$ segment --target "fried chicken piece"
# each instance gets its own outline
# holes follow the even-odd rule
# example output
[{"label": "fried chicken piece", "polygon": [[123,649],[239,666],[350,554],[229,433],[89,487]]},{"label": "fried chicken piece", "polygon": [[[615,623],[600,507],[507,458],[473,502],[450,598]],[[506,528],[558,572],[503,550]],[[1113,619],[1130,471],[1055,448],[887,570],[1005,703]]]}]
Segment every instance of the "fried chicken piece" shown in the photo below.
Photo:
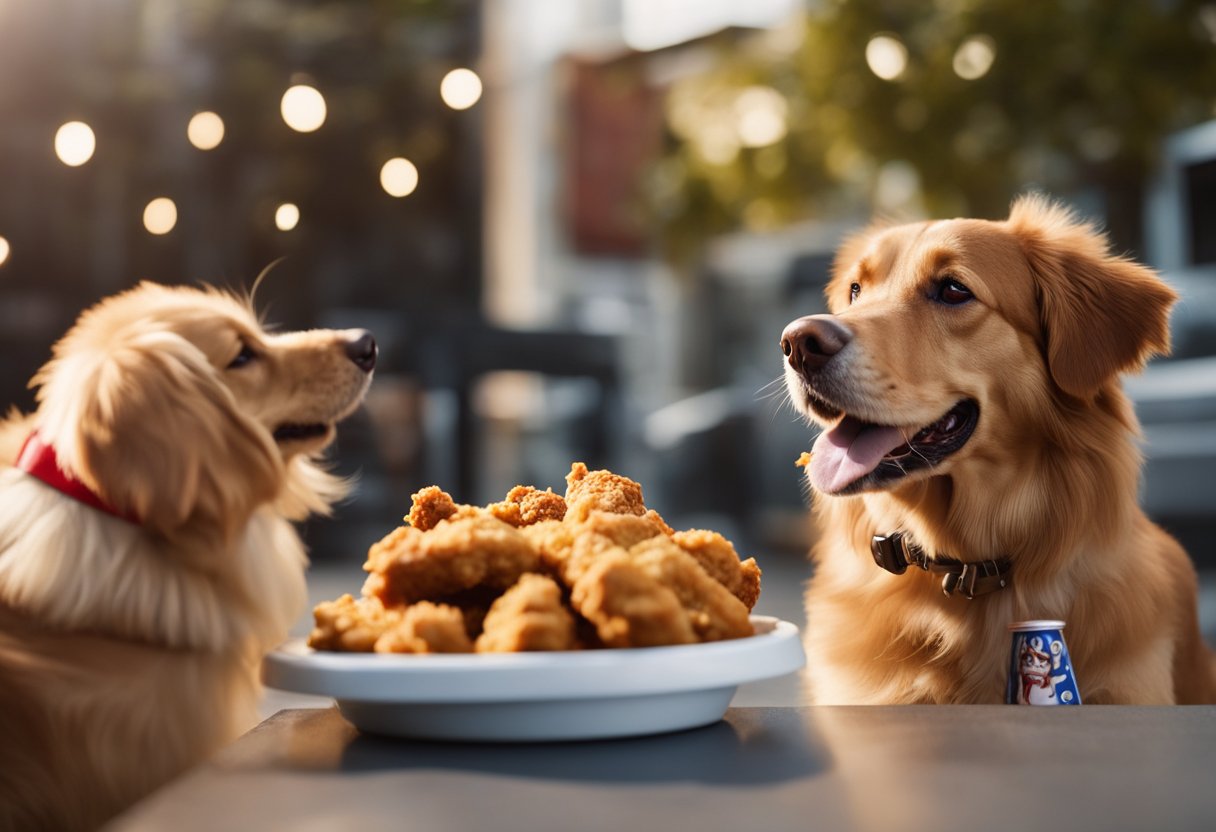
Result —
[{"label": "fried chicken piece", "polygon": [[761,572],[753,557],[741,562],[738,554],[732,543],[719,533],[702,529],[693,529],[675,533],[670,537],[674,543],[693,557],[705,572],[724,586],[750,610],[754,607],[760,594]]},{"label": "fried chicken piece", "polygon": [[449,494],[433,484],[411,495],[412,507],[405,519],[411,527],[420,531],[426,531],[433,528],[441,521],[457,514],[458,506]]},{"label": "fried chicken piece", "polygon": [[670,536],[674,534],[675,530],[667,524],[665,520],[653,509],[647,511],[644,516],[649,520],[666,535]]},{"label": "fried chicken piece", "polygon": [[699,641],[713,641],[751,636],[755,633],[750,621],[748,608],[723,585],[706,573],[697,560],[666,537],[654,537],[636,544],[628,552],[632,563],[647,575],[674,593],[686,614],[689,622]]},{"label": "fried chicken piece", "polygon": [[809,451],[803,451],[794,463],[798,467],[805,468],[811,463],[812,455]]},{"label": "fried chicken piece", "polygon": [[593,509],[582,522],[542,522],[521,530],[537,550],[543,570],[560,578],[565,585],[572,586],[591,564],[610,551],[631,546],[641,541],[664,533],[665,525],[657,515],[614,514]]},{"label": "fried chicken piece", "polygon": [[354,652],[370,652],[378,639],[387,631],[401,622],[402,612],[397,609],[386,609],[378,599],[365,597],[357,600],[348,593],[337,599],[320,603],[314,609],[315,626],[308,640],[309,646],[319,650]]},{"label": "fried chicken piece", "polygon": [[608,554],[593,562],[572,586],[571,603],[581,615],[594,625],[597,634],[605,646],[619,648],[687,644],[697,640],[688,616],[675,593],[660,583],[632,562],[627,552],[618,549],[616,553]]},{"label": "fried chicken piece", "polygon": [[494,602],[485,617],[483,633],[476,641],[476,652],[514,652],[548,650],[570,650],[576,647],[574,618],[564,605],[561,588],[551,578],[535,574],[524,574],[516,584]]},{"label": "fried chicken piece", "polygon": [[620,514],[642,515],[646,513],[641,486],[633,480],[606,470],[589,471],[584,463],[578,461],[572,465],[570,473],[566,476],[567,488],[565,499],[569,511],[575,521],[583,520],[592,510],[597,510]]},{"label": "fried chicken piece", "polygon": [[365,569],[370,572],[363,589],[363,595],[378,597],[387,607],[454,594],[479,586],[502,589],[513,585],[523,573],[539,568],[539,557],[535,549],[519,530],[487,513],[442,521],[429,531],[421,532],[411,527],[401,527],[372,547]]},{"label": "fried chicken piece", "polygon": [[504,501],[487,506],[487,510],[495,517],[516,527],[528,526],[547,520],[561,520],[566,516],[567,506],[565,499],[549,489],[543,492],[531,486],[517,485],[508,492]]},{"label": "fried chicken piece", "polygon": [[658,536],[665,536],[666,525],[658,515],[652,512],[639,515],[614,513],[597,510],[588,513],[584,521],[576,527],[578,534],[596,534],[607,538],[617,545],[626,549],[642,541]]},{"label": "fried chicken piece", "polygon": [[563,578],[572,553],[576,534],[573,524],[552,520],[548,520],[520,528],[520,532],[534,549],[538,555],[539,571]]},{"label": "fried chicken piece", "polygon": [[458,607],[422,601],[406,608],[397,624],[384,632],[374,643],[374,651],[378,653],[471,653],[474,646],[467,633],[464,615]]}]

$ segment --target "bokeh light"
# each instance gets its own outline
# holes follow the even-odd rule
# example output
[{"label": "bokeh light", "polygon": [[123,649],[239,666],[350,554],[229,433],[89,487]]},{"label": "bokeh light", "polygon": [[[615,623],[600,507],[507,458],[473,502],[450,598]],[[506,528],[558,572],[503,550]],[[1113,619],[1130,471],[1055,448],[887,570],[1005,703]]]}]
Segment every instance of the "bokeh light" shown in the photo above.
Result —
[{"label": "bokeh light", "polygon": [[69,166],[76,167],[84,164],[92,158],[96,145],[95,134],[89,125],[83,122],[73,121],[61,125],[57,130],[54,141],[55,152],[60,161]]},{"label": "bokeh light", "polygon": [[166,197],[159,197],[150,201],[144,209],[143,222],[147,231],[155,235],[163,235],[169,233],[176,226],[177,216],[177,209],[174,201]]},{"label": "bokeh light", "polygon": [[280,110],[283,119],[290,128],[299,132],[313,132],[322,126],[326,118],[327,110],[325,99],[316,88],[306,85],[296,85],[289,88],[282,97]]},{"label": "bokeh light", "polygon": [[766,147],[780,141],[787,134],[787,104],[785,98],[778,92],[770,87],[760,86],[752,86],[742,91],[736,100],[734,108],[737,120],[736,127],[740,143],[745,147],[754,148]]},{"label": "bokeh light", "polygon": [[416,189],[419,179],[418,171],[414,164],[405,158],[396,157],[387,161],[382,167],[380,173],[380,181],[383,188],[388,194],[394,197],[404,197],[410,194]]},{"label": "bokeh light", "polygon": [[225,134],[224,122],[218,114],[209,111],[205,111],[194,114],[187,126],[187,136],[191,144],[197,148],[205,151],[213,149],[221,143]]},{"label": "bokeh light", "polygon": [[986,35],[977,35],[969,38],[963,42],[955,52],[952,65],[955,73],[964,80],[976,80],[986,75],[995,60],[996,48],[994,40]]},{"label": "bokeh light", "polygon": [[476,73],[466,68],[458,68],[452,70],[445,75],[440,84],[440,95],[445,104],[455,110],[465,110],[472,106],[480,99],[483,89],[482,81]]},{"label": "bokeh light", "polygon": [[300,218],[300,212],[298,206],[292,203],[282,203],[277,208],[275,214],[275,224],[278,229],[282,231],[290,231],[296,227]]},{"label": "bokeh light", "polygon": [[3,266],[8,260],[10,252],[10,245],[5,237],[0,236],[0,266]]},{"label": "bokeh light", "polygon": [[873,73],[880,78],[886,80],[896,80],[903,74],[907,67],[908,57],[907,47],[896,37],[889,35],[876,35],[867,43],[865,54],[867,64]]}]

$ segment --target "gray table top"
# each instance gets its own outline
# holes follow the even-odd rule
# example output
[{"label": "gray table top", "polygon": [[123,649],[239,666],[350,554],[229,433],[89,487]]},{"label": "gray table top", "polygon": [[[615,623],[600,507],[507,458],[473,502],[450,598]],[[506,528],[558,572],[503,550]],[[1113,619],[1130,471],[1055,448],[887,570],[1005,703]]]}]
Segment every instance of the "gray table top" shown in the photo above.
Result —
[{"label": "gray table top", "polygon": [[621,740],[551,744],[451,744],[394,740],[361,735],[332,709],[281,711],[207,763],[129,811],[108,828],[115,830],[550,830],[787,830],[827,829],[922,830],[1216,830],[1216,707],[1120,707],[906,706],[873,707],[734,708],[716,725],[680,733]]}]

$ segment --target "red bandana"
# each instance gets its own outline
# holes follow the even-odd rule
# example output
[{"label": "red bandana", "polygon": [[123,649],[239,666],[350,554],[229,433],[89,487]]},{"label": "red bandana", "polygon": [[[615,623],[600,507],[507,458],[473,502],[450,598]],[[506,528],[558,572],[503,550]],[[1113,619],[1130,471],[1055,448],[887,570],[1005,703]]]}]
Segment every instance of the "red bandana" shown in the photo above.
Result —
[{"label": "red bandana", "polygon": [[52,446],[43,442],[38,433],[34,432],[27,439],[14,466],[64,494],[91,507],[132,523],[139,524],[139,519],[134,515],[123,511],[110,504],[80,480],[66,473],[60,465],[56,451]]}]

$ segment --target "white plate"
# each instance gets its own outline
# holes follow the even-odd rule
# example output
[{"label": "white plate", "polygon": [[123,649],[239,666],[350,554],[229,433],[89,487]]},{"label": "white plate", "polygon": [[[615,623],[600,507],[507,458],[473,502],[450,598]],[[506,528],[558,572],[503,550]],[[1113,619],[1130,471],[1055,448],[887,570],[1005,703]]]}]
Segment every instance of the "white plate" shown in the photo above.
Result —
[{"label": "white plate", "polygon": [[333,697],[344,716],[364,732],[414,738],[489,741],[550,741],[632,736],[685,729],[713,723],[723,716],[739,684],[785,675],[805,666],[805,658],[796,626],[764,615],[751,617],[757,634],[748,638],[692,645],[646,648],[502,654],[395,655],[338,653],[311,650],[302,639],[289,642],[264,660],[262,678],[270,688]]}]

